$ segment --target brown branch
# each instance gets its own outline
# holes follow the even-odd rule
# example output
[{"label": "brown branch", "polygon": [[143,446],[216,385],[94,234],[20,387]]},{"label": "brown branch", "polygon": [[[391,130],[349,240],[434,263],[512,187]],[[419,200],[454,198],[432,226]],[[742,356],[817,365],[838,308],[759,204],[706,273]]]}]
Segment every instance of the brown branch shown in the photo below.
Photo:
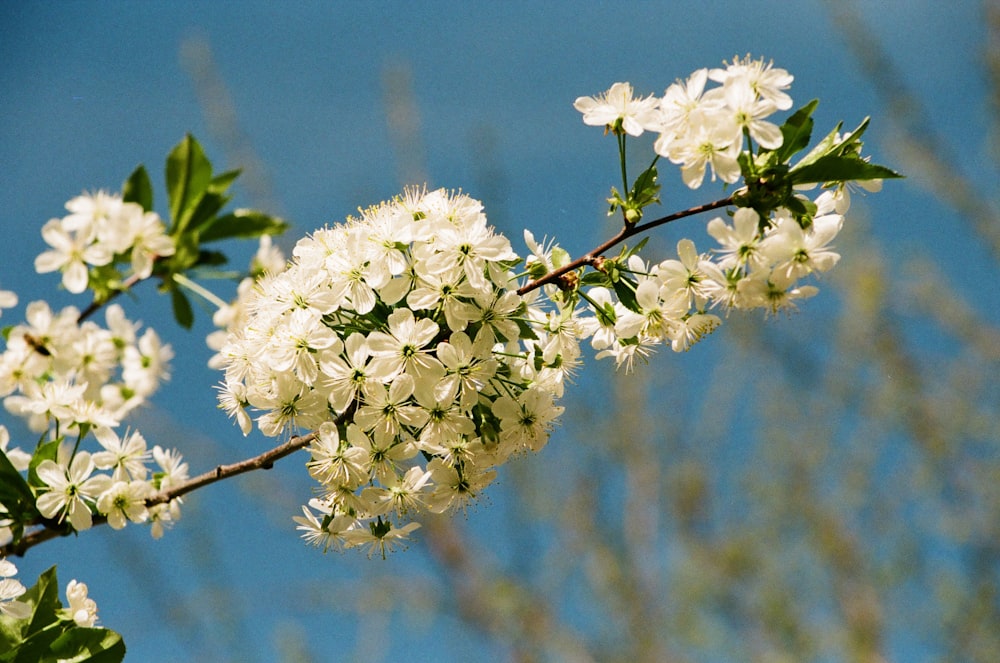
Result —
[{"label": "brown branch", "polygon": [[[200,488],[222,480],[248,472],[261,469],[270,469],[275,462],[309,445],[316,437],[316,431],[303,435],[293,437],[286,442],[257,456],[227,465],[220,465],[198,476],[165,490],[161,490],[146,500],[147,507],[165,503]],[[0,546],[0,557],[15,555],[21,557],[29,549],[46,541],[70,534],[73,531],[62,523],[47,520],[31,524],[39,524],[45,526],[23,536],[18,542]],[[105,524],[108,518],[96,514],[93,518],[93,526]]]},{"label": "brown branch", "polygon": [[77,319],[78,324],[90,317],[105,305],[118,296],[129,290],[144,279],[138,278],[137,275],[132,275],[122,283],[121,288],[115,290],[110,293],[107,298],[102,300],[94,299],[88,307],[81,312]]},{"label": "brown branch", "polygon": [[523,295],[545,285],[560,282],[565,275],[585,265],[594,265],[603,253],[629,238],[664,224],[708,211],[728,206],[733,203],[734,195],[729,197],[674,213],[655,220],[634,225],[625,225],[620,232],[588,253],[559,268],[554,270],[539,278],[526,284],[517,290],[517,294]]},{"label": "brown branch", "polygon": [[147,507],[164,503],[200,488],[233,476],[260,469],[271,469],[275,461],[279,460],[309,445],[317,436],[317,432],[311,432],[305,435],[293,437],[283,444],[269,450],[257,456],[227,465],[220,465],[213,469],[167,490],[162,490],[146,500]]}]

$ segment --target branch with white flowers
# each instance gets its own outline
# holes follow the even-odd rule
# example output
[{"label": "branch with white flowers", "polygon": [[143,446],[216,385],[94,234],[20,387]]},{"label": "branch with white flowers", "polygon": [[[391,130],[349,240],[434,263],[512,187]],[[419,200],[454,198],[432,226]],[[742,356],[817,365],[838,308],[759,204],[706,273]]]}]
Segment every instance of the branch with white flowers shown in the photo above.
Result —
[{"label": "branch with white flowers", "polygon": [[[0,356],[0,397],[41,437],[31,452],[11,445],[7,427],[0,427],[0,555],[20,555],[44,541],[102,524],[148,523],[155,539],[180,517],[182,496],[221,480],[264,468],[302,449],[310,455],[305,467],[320,489],[293,519],[306,542],[325,549],[361,548],[379,556],[405,544],[422,514],[452,512],[478,498],[510,458],[542,448],[564,408],[558,404],[570,376],[582,365],[582,343],[627,369],[662,345],[684,352],[722,325],[720,314],[732,310],[787,311],[818,291],[809,279],[833,268],[840,259],[831,244],[844,223],[853,182],[874,190],[898,174],[861,155],[867,119],[851,132],[838,126],[811,147],[815,100],[794,112],[780,126],[765,118],[791,108],[789,72],[748,56],[716,69],[703,69],[668,87],[663,97],[636,98],[629,83],[617,83],[600,95],[575,100],[586,124],[602,127],[616,138],[621,189],[611,188],[609,214],[621,213],[622,230],[576,260],[554,242],[538,242],[525,230],[525,257],[489,225],[482,203],[462,193],[416,188],[299,240],[288,261],[269,240],[287,227],[281,220],[253,210],[224,211],[237,170],[215,175],[198,142],[188,135],[169,155],[166,166],[169,225],[153,209],[153,187],[141,165],[127,180],[120,195],[98,192],[69,200],[67,216],[47,222],[41,232],[50,247],[35,260],[38,273],[59,272],[66,291],[94,293],[88,308],[53,311],[44,300],[28,304],[24,323],[4,330],[6,348]],[[222,371],[218,403],[247,436],[253,429],[286,440],[268,451],[191,478],[179,452],[147,444],[140,431],[119,431],[129,413],[153,396],[168,373],[173,352],[152,329],[141,330],[112,299],[153,277],[170,296],[176,322],[190,329],[194,316],[190,293],[216,306],[209,365]],[[661,199],[660,158],[679,166],[681,182],[696,189],[709,177],[735,189],[723,199],[643,222],[644,214]],[[646,259],[643,239],[631,247],[625,242],[665,224],[713,210],[726,210],[705,225],[716,247],[701,253],[689,237],[678,241],[676,257]],[[212,243],[229,238],[257,239],[259,249],[228,304],[199,282],[227,262]],[[650,165],[632,180],[626,167],[626,145],[647,131],[656,132]],[[0,290],[0,309],[16,305],[16,295]],[[0,596],[0,611],[21,609]],[[103,309],[104,325],[92,319]]]},{"label": "branch with white flowers", "polygon": [[[147,508],[167,503],[197,489],[253,470],[271,469],[276,461],[308,446],[317,437],[314,431],[307,434],[295,436],[284,443],[257,455],[232,464],[220,465],[198,476],[160,490],[144,500]],[[670,222],[732,204],[732,196],[724,199],[692,208],[642,224],[625,226],[620,232],[585,255],[519,288],[517,292],[522,295],[546,284],[556,282],[567,273],[585,266],[594,266],[599,263],[601,255],[629,238]],[[70,530],[57,521],[41,518],[27,525],[40,525],[44,527],[25,535],[16,545],[12,543],[0,547],[0,556],[22,556],[31,548],[43,542],[69,534]],[[82,321],[99,310],[108,302],[95,301],[78,316],[78,320]],[[142,280],[133,276],[125,281],[122,288],[114,294],[129,290]],[[96,515],[92,521],[92,525],[107,524],[107,516]]]}]

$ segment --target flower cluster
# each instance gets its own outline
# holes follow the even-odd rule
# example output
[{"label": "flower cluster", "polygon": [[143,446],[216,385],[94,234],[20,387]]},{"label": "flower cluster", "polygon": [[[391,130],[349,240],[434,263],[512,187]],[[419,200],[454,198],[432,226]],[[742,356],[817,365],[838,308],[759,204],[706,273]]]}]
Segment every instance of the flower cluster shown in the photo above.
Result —
[{"label": "flower cluster", "polygon": [[[741,177],[741,170],[737,158],[743,148],[744,134],[767,150],[776,148],[782,143],[782,134],[778,126],[764,119],[777,111],[790,109],[793,101],[785,92],[794,78],[786,71],[748,57],[735,59],[726,68],[700,69],[686,79],[670,85],[662,98],[650,97],[636,99],[629,83],[616,83],[605,93],[596,97],[581,97],[576,100],[575,107],[584,114],[584,122],[590,125],[619,127],[631,136],[638,136],[647,131],[660,133],[654,144],[655,152],[680,166],[683,180],[691,189],[699,187],[710,167],[712,180],[718,178],[727,183],[734,183]],[[719,83],[719,87],[705,90],[709,80]]]},{"label": "flower cluster", "polygon": [[[285,270],[287,266],[286,258],[280,248],[274,245],[270,235],[264,235],[259,238],[258,249],[251,260],[248,274],[238,283],[236,299],[229,303],[220,301],[213,315],[213,323],[218,329],[207,336],[206,343],[215,353],[208,362],[209,368],[222,369],[227,363],[220,351],[226,346],[230,331],[245,328],[249,315],[247,303],[253,294],[257,280],[265,274],[275,275]],[[245,435],[250,429],[249,419],[241,419],[241,425]]]},{"label": "flower cluster", "polygon": [[32,430],[42,432],[53,424],[64,429],[87,424],[92,427],[114,426],[131,411],[148,399],[169,376],[169,362],[174,355],[170,346],[162,343],[155,330],[148,328],[140,334],[140,325],[127,319],[122,308],[116,305],[108,306],[105,312],[106,328],[90,320],[79,321],[80,313],[74,306],[54,312],[45,301],[34,301],[27,305],[24,323],[13,326],[8,332],[6,349],[0,356],[0,394],[8,411],[26,418]]},{"label": "flower cluster", "polygon": [[[636,356],[646,356],[651,346],[667,341],[675,351],[686,349],[722,323],[712,310],[763,309],[771,313],[795,307],[796,300],[815,295],[817,287],[798,283],[805,277],[830,270],[840,258],[830,245],[842,226],[851,199],[845,186],[826,188],[814,201],[794,192],[790,181],[786,196],[762,201],[749,193],[749,180],[766,189],[771,173],[756,173],[776,160],[777,173],[788,173],[788,165],[771,157],[785,141],[781,128],[765,119],[777,110],[788,110],[793,102],[785,91],[793,80],[787,71],[749,58],[735,60],[725,68],[699,70],[667,88],[663,97],[636,98],[630,83],[615,83],[607,92],[593,97],[581,97],[574,102],[587,125],[605,126],[621,138],[640,135],[646,130],[660,132],[652,149],[680,166],[683,181],[693,188],[700,186],[708,168],[727,184],[746,177],[748,184],[731,197],[736,209],[709,222],[707,230],[718,245],[707,253],[699,253],[689,238],[677,242],[677,258],[650,265],[634,254],[624,254],[597,267],[604,275],[585,281],[596,286],[579,292],[596,314],[583,322],[594,331],[591,342],[600,357],[614,357],[619,365],[630,366]],[[626,213],[626,233],[634,228],[642,207],[658,200],[655,165],[640,177],[626,201],[613,189],[612,211],[620,206]],[[850,138],[834,134],[827,138],[827,149],[844,141]],[[709,80],[721,84],[706,91]],[[847,143],[855,151],[861,144]],[[877,190],[878,179],[868,186]]]},{"label": "flower cluster", "polygon": [[320,519],[307,509],[301,522],[309,537],[323,545],[385,545],[414,528],[415,523],[393,529],[390,522],[424,510],[441,512],[463,505],[494,479],[494,468],[521,450],[536,450],[546,443],[550,427],[562,409],[553,403],[562,393],[564,376],[579,354],[573,316],[548,313],[514,291],[517,258],[507,239],[490,230],[480,203],[462,194],[411,190],[399,199],[363,211],[360,217],[316,232],[297,243],[288,269],[262,277],[246,303],[247,318],[230,313],[230,335],[220,354],[226,364],[221,403],[247,433],[252,426],[249,410],[257,411],[257,426],[269,437],[296,429],[315,430],[308,471],[323,487],[322,497],[311,502]]},{"label": "flower cluster", "polygon": [[[154,331],[128,319],[120,305],[108,305],[104,311],[105,326],[86,318],[74,306],[55,311],[43,300],[27,304],[24,322],[5,330],[6,347],[0,355],[0,395],[8,412],[23,418],[31,430],[43,435],[32,455],[10,444],[8,428],[0,425],[0,448],[15,471],[26,472],[32,465],[31,489],[35,495],[38,516],[67,524],[77,531],[91,527],[95,513],[102,516],[117,530],[128,522],[152,521],[154,537],[162,534],[164,524],[179,518],[179,502],[147,508],[144,501],[159,489],[186,478],[187,468],[177,453],[156,446],[150,451],[140,432],[115,432],[127,415],[148,400],[169,377],[169,364],[174,352]],[[74,213],[64,219],[49,221],[42,234],[57,249],[41,254],[35,264],[39,271],[62,268],[64,285],[73,292],[88,285],[86,264],[99,266],[114,258],[130,253],[136,274],[149,276],[152,258],[172,252],[172,241],[162,234],[162,225],[134,204],[123,202],[120,196],[101,193],[73,198],[66,206]],[[10,542],[14,526],[23,525],[1,517],[11,511],[11,505],[0,504],[0,543]],[[81,442],[92,434],[101,449],[93,453],[81,447]],[[61,251],[66,260],[60,264],[55,255]],[[156,473],[146,465],[156,461]]]},{"label": "flower cluster", "polygon": [[[788,310],[817,290],[803,280],[833,268],[840,258],[832,246],[850,202],[847,184],[855,180],[876,188],[880,178],[899,175],[860,156],[866,122],[842,135],[839,126],[793,165],[792,157],[809,145],[815,101],[795,112],[779,127],[767,118],[791,106],[789,73],[748,57],[715,69],[702,69],[667,88],[663,97],[637,98],[630,83],[616,83],[604,93],[575,100],[586,124],[606,127],[618,139],[622,192],[612,188],[611,211],[622,210],[624,226],[617,235],[575,261],[561,247],[524,232],[529,254],[523,259],[488,224],[481,203],[461,193],[415,189],[300,240],[289,263],[267,236],[286,227],[280,220],[248,209],[220,215],[233,173],[213,176],[199,145],[190,136],[168,157],[171,235],[153,211],[148,177],[141,167],[127,180],[127,198],[102,192],[69,201],[69,216],[46,223],[42,234],[52,247],[35,260],[38,272],[60,271],[68,291],[94,290],[96,303],[83,314],[71,307],[55,313],[44,301],[28,304],[25,323],[6,330],[7,347],[0,357],[0,394],[8,410],[23,417],[43,437],[31,455],[10,446],[7,430],[0,425],[1,474],[20,483],[0,506],[0,540],[22,537],[25,524],[86,530],[98,516],[116,529],[130,522],[152,522],[154,537],[179,516],[179,499],[159,504],[188,477],[179,454],[148,446],[140,432],[116,432],[123,418],[167,380],[171,351],[151,329],[141,334],[119,306],[105,306],[105,328],[88,318],[112,296],[153,275],[171,292],[178,323],[190,327],[193,313],[182,287],[217,304],[210,365],[225,371],[218,400],[247,436],[255,426],[270,437],[302,435],[276,451],[288,452],[308,445],[308,472],[322,487],[296,520],[306,539],[324,548],[365,547],[384,554],[416,529],[415,516],[461,509],[480,494],[511,456],[543,447],[563,408],[556,404],[579,363],[582,341],[627,369],[661,343],[681,352],[712,333],[732,309]],[[260,237],[260,247],[233,303],[227,305],[188,277],[194,268],[224,263],[224,255],[200,247],[230,237]],[[724,199],[643,223],[644,208],[660,202],[657,163],[661,157],[679,166],[684,183],[695,189],[710,177],[741,185]],[[700,253],[691,238],[678,241],[676,257],[650,261],[626,241],[663,223],[722,207],[727,213],[706,224],[715,247]],[[627,177],[625,141],[655,131],[652,164],[633,181]],[[193,187],[180,186],[179,174],[193,169],[203,174]],[[17,303],[14,294],[0,290],[0,309]],[[101,450],[80,447],[91,433]],[[814,199],[802,193],[818,184],[824,188]]]},{"label": "flower cluster", "polygon": [[[121,437],[115,431],[126,415],[146,401],[169,376],[169,362],[174,353],[151,328],[139,334],[140,326],[126,318],[120,306],[112,305],[105,310],[107,328],[88,320],[79,322],[79,312],[71,306],[54,313],[45,302],[38,301],[28,304],[25,323],[9,329],[6,348],[0,356],[0,394],[8,411],[24,418],[31,429],[52,440],[50,456],[37,464],[37,509],[41,516],[67,522],[77,531],[90,528],[94,512],[106,516],[114,529],[124,527],[126,518],[135,522],[154,521],[154,536],[161,535],[163,524],[179,518],[179,504],[159,505],[148,511],[145,506],[145,497],[187,477],[187,468],[177,453],[156,447],[150,452],[142,435],[134,430]],[[27,471],[32,455],[9,445],[9,430],[0,425],[0,446],[16,470]],[[102,449],[95,454],[79,448],[81,439],[92,433]],[[10,541],[12,523],[0,521],[0,541]],[[145,466],[154,459],[159,467],[155,475]],[[94,473],[106,469],[110,474]]]},{"label": "flower cluster", "polygon": [[674,351],[685,351],[723,322],[712,310],[761,309],[771,313],[794,308],[797,300],[816,295],[817,287],[798,283],[802,278],[830,270],[840,258],[829,245],[842,227],[843,216],[835,210],[845,211],[848,200],[841,191],[824,191],[815,201],[817,213],[808,229],[803,229],[794,217],[783,210],[762,222],[759,212],[749,208],[737,208],[730,223],[718,216],[708,223],[708,232],[719,245],[707,253],[698,253],[692,239],[681,239],[677,245],[677,258],[650,265],[634,254],[619,267],[618,280],[626,285],[613,290],[601,285],[580,293],[590,303],[595,315],[580,319],[593,333],[591,343],[599,358],[613,357],[618,365],[631,366],[636,356],[645,357],[653,346],[668,342]]},{"label": "flower cluster", "polygon": [[137,203],[124,201],[120,195],[100,191],[73,198],[65,205],[70,214],[60,219],[51,219],[42,229],[42,236],[52,249],[42,253],[34,260],[37,273],[62,272],[62,285],[71,293],[78,294],[86,291],[90,279],[89,268],[103,267],[123,260],[129,262],[132,274],[137,279],[147,278],[152,273],[154,261],[159,257],[174,255],[175,249],[173,239],[166,234],[165,227],[157,213],[145,210]]}]

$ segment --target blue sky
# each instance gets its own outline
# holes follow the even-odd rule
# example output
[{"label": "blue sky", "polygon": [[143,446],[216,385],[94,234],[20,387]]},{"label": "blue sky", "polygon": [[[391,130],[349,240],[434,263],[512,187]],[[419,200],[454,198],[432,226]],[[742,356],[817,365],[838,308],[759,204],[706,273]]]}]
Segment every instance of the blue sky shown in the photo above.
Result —
[{"label": "blue sky", "polygon": [[[485,200],[488,212],[519,247],[521,228],[556,237],[574,256],[589,249],[608,233],[602,201],[617,177],[613,142],[582,123],[571,102],[626,79],[642,92],[656,93],[693,70],[747,53],[771,59],[797,76],[791,92],[798,106],[818,96],[817,133],[843,119],[849,127],[871,114],[868,148],[876,161],[896,167],[882,101],[830,22],[827,4],[815,1],[710,2],[482,2],[377,3],[9,2],[0,4],[0,224],[0,286],[18,291],[23,305],[35,297],[70,303],[65,293],[54,296],[56,277],[34,275],[31,261],[44,248],[38,229],[82,189],[117,188],[138,162],[148,165],[162,206],[162,162],[169,149],[189,130],[202,141],[218,169],[240,166],[223,154],[227,145],[209,127],[181,53],[184,44],[207,43],[232,100],[243,142],[258,154],[276,210],[293,223],[292,239],[418,182],[400,181],[400,167],[386,123],[383,80],[388,72],[408,71],[417,108],[424,173],[431,185],[462,189]],[[74,576],[87,581],[101,606],[103,623],[124,633],[134,661],[186,660],[201,639],[235,643],[243,660],[271,660],[275,625],[311,625],[289,593],[325,578],[329,583],[362,582],[373,563],[354,555],[324,557],[300,544],[288,521],[309,485],[293,462],[265,476],[203,490],[190,498],[189,515],[163,542],[149,543],[141,527],[124,533],[97,531],[37,548],[20,565],[27,578],[58,561],[63,582]],[[976,2],[884,1],[860,3],[862,17],[926,107],[932,124],[955,147],[965,171],[983,186],[996,186],[996,172],[983,167],[989,154],[986,85],[980,73],[985,26]],[[207,316],[202,314],[192,334],[170,328],[166,303],[145,287],[132,314],[158,329],[175,346],[174,379],[140,423],[147,437],[179,447],[198,471],[261,451],[267,441],[243,437],[215,410],[211,387],[219,377],[205,367]],[[897,259],[924,252],[945,265],[959,288],[974,293],[988,254],[968,228],[910,178],[861,203],[874,237]],[[205,601],[232,601],[240,626],[234,634],[198,631],[186,606],[201,592]],[[685,191],[676,171],[663,169],[665,212],[715,198],[719,190]],[[458,655],[477,640],[446,620],[416,639],[461,634],[464,645],[430,649],[444,660]],[[378,573],[421,574],[426,562],[413,550],[378,567]],[[477,528],[502,528],[502,499],[470,516]],[[328,635],[309,638],[314,652],[355,634],[327,626]],[[987,291],[980,300],[988,317],[1000,319],[999,295]],[[247,491],[272,491],[270,505],[244,498]],[[236,204],[255,204],[261,197],[243,187]],[[483,149],[503,174],[484,171]],[[17,310],[4,312],[5,325],[19,318]],[[202,568],[188,563],[192,555],[208,561]],[[191,636],[179,636],[177,626],[188,624]],[[654,362],[675,361],[664,352]],[[229,582],[236,588],[212,595]]]}]

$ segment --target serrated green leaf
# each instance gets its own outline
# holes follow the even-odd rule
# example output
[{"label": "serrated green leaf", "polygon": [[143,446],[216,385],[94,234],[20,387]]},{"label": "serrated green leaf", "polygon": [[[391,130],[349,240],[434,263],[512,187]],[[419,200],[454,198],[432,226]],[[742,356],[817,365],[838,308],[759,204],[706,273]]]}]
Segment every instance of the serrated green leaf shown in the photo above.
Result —
[{"label": "serrated green leaf", "polygon": [[820,158],[808,165],[794,168],[791,172],[792,182],[797,185],[802,184],[900,178],[902,175],[886,167],[870,163],[863,160],[855,154],[840,156],[832,154]]},{"label": "serrated green leaf", "polygon": [[210,225],[214,220],[217,213],[231,200],[230,196],[212,192],[206,192],[198,203],[195,209],[192,211],[187,223],[187,229],[198,229],[203,226]]},{"label": "serrated green leaf", "polygon": [[59,598],[59,586],[54,565],[39,576],[38,581],[17,599],[31,606],[31,614],[25,619],[8,621],[5,629],[7,637],[17,636],[14,647],[0,656],[0,661],[8,661],[16,663],[56,662],[60,657],[52,651],[52,644],[72,627],[72,622],[63,622],[58,615],[62,607]]},{"label": "serrated green leaf", "polygon": [[748,181],[757,177],[757,161],[748,151],[741,151],[737,156],[737,160],[742,177]]},{"label": "serrated green leaf", "polygon": [[639,210],[653,203],[659,202],[659,194],[661,187],[658,181],[658,174],[655,160],[652,165],[639,175],[634,184],[630,193],[629,202],[636,206]]},{"label": "serrated green leaf", "polygon": [[52,566],[40,575],[35,585],[28,589],[18,600],[31,604],[33,609],[27,633],[32,635],[58,620],[58,612],[62,607],[59,598],[59,591],[56,567]]},{"label": "serrated green leaf", "polygon": [[9,504],[8,498],[21,498],[29,500],[33,500],[33,494],[29,486],[22,475],[13,465],[4,451],[0,449],[0,502],[6,505]]},{"label": "serrated green leaf", "polygon": [[259,211],[247,209],[237,209],[233,213],[218,217],[201,228],[199,235],[201,242],[211,242],[231,238],[256,238],[262,235],[276,235],[286,231],[289,225],[279,218],[271,216]]},{"label": "serrated green leaf", "polygon": [[17,648],[23,640],[21,633],[21,628],[18,621],[8,616],[0,614],[0,662],[12,661],[17,652]]},{"label": "serrated green leaf", "polygon": [[638,312],[640,308],[636,300],[635,291],[636,284],[631,280],[624,277],[613,282],[613,287],[620,302],[628,309],[632,311]]},{"label": "serrated green leaf", "polygon": [[806,198],[798,196],[791,196],[785,202],[785,206],[797,220],[800,226],[806,229],[812,225],[812,219],[815,215],[817,210],[816,204],[812,201]]},{"label": "serrated green leaf", "polygon": [[519,339],[536,340],[539,338],[529,323],[522,317],[518,317],[514,319],[518,329],[519,335]]},{"label": "serrated green leaf", "polygon": [[783,136],[782,145],[774,151],[777,164],[785,163],[796,153],[808,146],[813,131],[814,121],[811,116],[818,106],[818,99],[814,99],[791,115],[780,128]]},{"label": "serrated green leaf", "polygon": [[33,492],[22,474],[11,463],[5,452],[0,449],[0,502],[13,520],[23,523],[32,520],[37,514]]},{"label": "serrated green leaf", "polygon": [[185,293],[175,286],[171,289],[172,305],[175,318],[180,325],[186,329],[190,329],[193,324],[194,316],[193,309],[189,300]]},{"label": "serrated green leaf", "polygon": [[829,153],[837,142],[837,138],[843,123],[838,123],[834,129],[830,132],[799,161],[795,167],[801,167],[809,164],[815,161],[819,158]]},{"label": "serrated green leaf", "polygon": [[123,660],[125,653],[125,647],[121,636],[117,633],[108,629],[94,628],[70,627],[50,645],[50,652],[62,663],[118,663]]},{"label": "serrated green leaf", "polygon": [[64,438],[60,437],[45,443],[38,445],[33,454],[29,464],[28,479],[29,485],[39,487],[46,485],[37,475],[36,469],[43,461],[48,460],[56,461],[59,448]]},{"label": "serrated green leaf", "polygon": [[187,134],[183,140],[171,151],[166,164],[166,180],[172,223],[170,233],[176,236],[184,231],[193,213],[212,181],[212,168],[200,145],[191,135]]},{"label": "serrated green leaf", "polygon": [[624,246],[621,250],[616,262],[624,265],[630,257],[639,253],[649,241],[649,236],[644,236],[632,247]]},{"label": "serrated green leaf", "polygon": [[143,165],[139,165],[133,172],[126,181],[123,186],[122,194],[124,202],[132,202],[140,205],[147,212],[153,210],[153,191],[152,184],[147,171]]},{"label": "serrated green leaf", "polygon": [[242,169],[235,169],[217,175],[213,177],[208,188],[209,193],[224,194],[232,184],[239,176],[242,172]]},{"label": "serrated green leaf", "polygon": [[611,283],[608,275],[600,271],[594,270],[587,272],[580,278],[580,286],[599,286],[610,287]]}]

